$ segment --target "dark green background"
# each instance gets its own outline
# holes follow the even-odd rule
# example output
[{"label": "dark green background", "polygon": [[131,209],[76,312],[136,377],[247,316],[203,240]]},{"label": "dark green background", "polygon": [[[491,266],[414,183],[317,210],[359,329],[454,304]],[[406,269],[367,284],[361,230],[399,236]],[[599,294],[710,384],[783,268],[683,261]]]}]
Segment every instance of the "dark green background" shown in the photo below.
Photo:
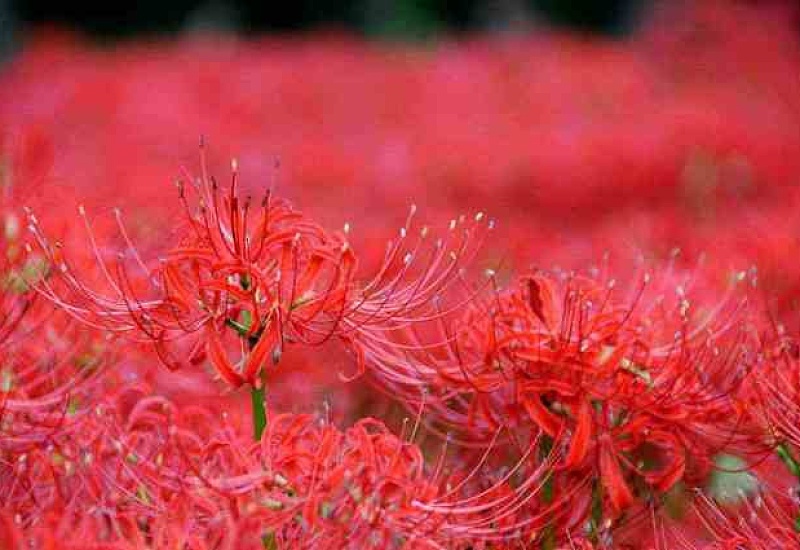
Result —
[{"label": "dark green background", "polygon": [[358,0],[347,2],[332,0],[293,0],[277,3],[237,0],[140,0],[133,2],[109,2],[100,4],[83,0],[52,1],[48,0],[0,0],[0,7],[6,2],[7,19],[18,29],[30,24],[56,22],[102,37],[112,37],[151,33],[178,32],[187,28],[219,28],[245,32],[284,31],[323,27],[342,28],[369,35],[409,38],[425,37],[441,32],[455,33],[472,30],[514,28],[538,21],[607,33],[622,33],[628,28],[643,1],[628,0]]}]

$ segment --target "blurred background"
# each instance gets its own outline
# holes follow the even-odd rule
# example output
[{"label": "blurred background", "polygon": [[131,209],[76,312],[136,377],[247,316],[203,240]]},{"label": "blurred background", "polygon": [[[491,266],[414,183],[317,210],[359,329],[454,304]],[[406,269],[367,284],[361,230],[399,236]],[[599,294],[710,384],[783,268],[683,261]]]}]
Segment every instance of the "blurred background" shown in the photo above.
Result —
[{"label": "blurred background", "polygon": [[[510,226],[507,244],[536,253],[525,233],[546,230],[552,238],[542,252],[588,262],[599,244],[655,254],[688,239],[698,251],[720,237],[720,223],[744,223],[774,201],[786,205],[800,176],[800,20],[796,1],[494,0],[360,0],[349,2],[299,0],[277,4],[239,0],[145,0],[124,6],[78,1],[0,0],[1,45],[6,61],[0,73],[0,166],[20,195],[34,188],[81,191],[87,185],[101,198],[109,187],[126,189],[113,195],[146,208],[163,207],[155,198],[180,167],[195,165],[197,136],[204,135],[219,149],[216,159],[224,166],[234,154],[254,182],[281,175],[283,192],[329,224],[344,222],[332,203],[361,207],[378,202],[390,213],[417,201],[445,214],[478,208],[492,211]],[[393,226],[399,215],[361,211],[368,227]]]},{"label": "blurred background", "polygon": [[[99,205],[112,187],[113,197],[149,209],[167,208],[157,198],[181,166],[195,166],[197,137],[204,134],[218,149],[215,158],[224,166],[234,154],[253,183],[279,176],[283,193],[329,224],[342,224],[344,214],[330,205],[362,207],[380,202],[383,211],[356,212],[369,228],[394,227],[409,203],[424,203],[436,218],[481,207],[505,220],[511,249],[587,263],[602,246],[659,255],[688,240],[693,249],[702,250],[720,238],[720,223],[744,224],[773,203],[787,205],[800,175],[800,20],[796,1],[495,0],[360,0],[349,2],[299,0],[277,4],[239,0],[145,0],[128,5],[99,7],[90,1],[0,0],[0,35],[6,60],[0,73],[0,165],[20,195],[42,186],[37,199],[89,186]],[[525,237],[532,231],[547,231],[548,246]]]}]

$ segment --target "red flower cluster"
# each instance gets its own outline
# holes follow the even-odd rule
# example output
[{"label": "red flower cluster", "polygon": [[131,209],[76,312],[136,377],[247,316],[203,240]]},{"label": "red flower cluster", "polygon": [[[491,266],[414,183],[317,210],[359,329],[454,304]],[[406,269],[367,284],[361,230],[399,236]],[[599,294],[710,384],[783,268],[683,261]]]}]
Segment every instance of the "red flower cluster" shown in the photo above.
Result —
[{"label": "red flower cluster", "polygon": [[[800,165],[797,11],[779,4],[763,10],[724,2],[661,9],[624,42],[541,32],[530,37],[478,38],[423,47],[375,45],[332,36],[246,42],[211,38],[130,44],[106,51],[69,37],[43,33],[0,73],[0,449],[0,547],[97,549],[382,548],[689,549],[800,548],[800,325],[798,320]],[[210,152],[202,142],[200,167],[181,171],[174,190],[165,188],[201,131],[231,150]],[[216,161],[235,151],[228,178],[218,181]],[[393,217],[415,202],[425,205],[428,226],[415,205],[400,223]],[[280,153],[285,169],[263,153]]]}]

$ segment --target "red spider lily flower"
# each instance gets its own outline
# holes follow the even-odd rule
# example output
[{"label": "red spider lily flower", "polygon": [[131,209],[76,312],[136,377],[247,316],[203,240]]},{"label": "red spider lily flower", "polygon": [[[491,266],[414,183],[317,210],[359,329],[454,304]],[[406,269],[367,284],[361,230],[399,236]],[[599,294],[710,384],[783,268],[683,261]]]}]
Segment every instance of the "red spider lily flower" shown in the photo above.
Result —
[{"label": "red spider lily flower", "polygon": [[[800,419],[800,406],[797,401],[800,396],[800,354],[798,350],[798,340],[782,325],[770,318],[770,326],[763,336],[760,368],[757,376],[752,376],[747,380],[746,391],[747,406],[752,418],[752,439],[758,442],[766,455],[771,455],[782,463],[760,474],[773,493],[796,495],[800,487],[800,432],[797,424]],[[800,529],[800,506],[796,497],[791,502],[795,518],[794,529]]]},{"label": "red spider lily flower", "polygon": [[[514,369],[518,398],[533,422],[565,449],[562,469],[581,469],[594,458],[612,516],[618,515],[636,501],[630,475],[639,476],[653,492],[661,495],[686,476],[691,463],[702,472],[714,454],[736,428],[732,396],[753,361],[752,336],[734,329],[732,322],[744,320],[738,313],[738,304],[691,318],[684,310],[689,302],[682,291],[672,312],[651,295],[643,301],[641,287],[628,304],[617,302],[612,295],[613,285],[599,285],[593,281],[567,278],[560,289],[554,280],[537,275],[524,281],[525,290],[506,304],[515,322],[520,324],[526,298],[530,311],[524,332],[512,326],[505,342],[500,335],[494,355]],[[511,325],[502,312],[492,316],[492,328]],[[566,432],[572,436],[559,442]]]},{"label": "red spider lily flower", "polygon": [[788,332],[783,325],[773,324],[770,331],[764,335],[761,358],[762,366],[757,377],[751,377],[748,381],[748,395],[754,416],[760,426],[761,430],[766,432],[764,444],[770,448],[780,444],[788,445],[794,450],[800,449],[800,382],[800,340]]},{"label": "red spider lily flower", "polygon": [[322,548],[402,547],[421,548],[467,548],[475,545],[537,539],[545,526],[562,516],[565,500],[534,506],[551,464],[544,464],[522,484],[513,490],[508,484],[514,470],[499,480],[471,482],[477,471],[459,477],[442,475],[440,468],[428,475],[419,447],[389,433],[382,423],[373,419],[363,419],[343,433],[309,416],[283,415],[274,419],[261,442],[260,462],[268,464],[273,473],[267,499],[270,505],[259,513],[263,527],[274,526],[273,537],[285,545],[310,544]]},{"label": "red spider lily flower", "polygon": [[271,421],[260,442],[253,444],[228,420],[199,407],[181,407],[143,387],[128,387],[90,407],[87,414],[55,433],[37,448],[4,451],[0,469],[0,505],[14,517],[14,536],[47,549],[69,530],[76,547],[133,548],[170,548],[187,544],[194,548],[240,548],[266,541],[279,547],[354,548],[370,547],[463,548],[520,540],[535,541],[546,526],[555,525],[571,495],[538,505],[538,498],[553,462],[546,462],[524,476],[526,481],[512,488],[514,470],[492,482],[474,472],[458,477],[444,474],[442,462],[430,473],[418,445],[392,435],[380,421],[366,418],[344,432],[311,415],[277,415]]},{"label": "red spider lily flower", "polygon": [[[164,363],[172,368],[207,357],[221,378],[234,387],[244,384],[258,385],[260,373],[270,360],[277,363],[286,342],[322,343],[334,334],[345,309],[356,259],[343,235],[331,235],[267,191],[257,206],[239,196],[235,160],[231,181],[224,194],[214,178],[207,174],[203,157],[201,178],[178,184],[188,227],[180,243],[169,251],[154,268],[148,268],[128,238],[118,210],[119,231],[129,247],[114,263],[103,257],[89,222],[85,221],[88,238],[109,295],[91,289],[77,277],[76,270],[66,262],[58,246],[47,241],[32,213],[28,218],[39,248],[58,275],[58,281],[41,281],[39,291],[79,320],[92,326],[152,342]],[[168,348],[169,342],[188,334],[197,335],[187,357],[180,358]],[[242,340],[245,350],[240,361],[232,361],[227,340]],[[126,254],[137,271],[126,264]],[[85,211],[81,206],[80,215],[85,220]]]},{"label": "red spider lily flower", "polygon": [[65,548],[59,541],[69,534],[71,548],[173,548],[182,541],[196,548],[220,548],[214,541],[224,540],[224,523],[210,521],[218,512],[216,505],[209,511],[203,494],[207,485],[187,474],[186,456],[175,442],[176,432],[197,441],[207,440],[219,424],[209,412],[191,406],[178,410],[169,400],[152,395],[147,387],[129,387],[88,407],[88,412],[52,434],[37,447],[5,450],[0,468],[0,504],[13,514],[22,539],[42,548]]},{"label": "red spider lily flower", "polygon": [[[91,326],[153,343],[164,364],[173,368],[207,358],[221,379],[235,388],[244,384],[260,387],[260,375],[268,363],[278,361],[287,342],[317,346],[336,336],[357,353],[359,374],[364,371],[365,345],[383,345],[385,333],[394,327],[430,321],[445,316],[439,298],[451,287],[464,286],[463,270],[480,246],[482,230],[493,226],[483,215],[453,219],[445,236],[435,240],[424,226],[414,242],[410,233],[414,207],[397,240],[390,242],[379,272],[364,284],[354,280],[356,257],[347,240],[349,224],[343,233],[328,233],[267,191],[258,206],[238,195],[238,171],[234,160],[231,182],[224,194],[216,180],[207,174],[203,156],[200,179],[178,184],[187,226],[180,244],[172,248],[155,267],[149,269],[129,240],[119,212],[115,211],[121,235],[128,248],[114,263],[105,259],[82,207],[80,211],[102,281],[109,293],[100,293],[78,277],[79,267],[68,264],[57,243],[48,242],[34,214],[29,215],[30,228],[46,260],[53,266],[54,280],[40,281],[37,290],[68,313]],[[177,354],[168,344],[188,334],[196,335],[189,347]],[[232,359],[232,349],[238,349],[239,360]]]},{"label": "red spider lily flower", "polygon": [[243,453],[241,438],[233,432],[218,432],[215,438],[205,442],[182,430],[175,431],[175,443],[184,455],[188,469],[186,479],[191,481],[189,498],[198,498],[206,492],[229,505],[217,513],[233,517],[242,529],[237,544],[248,547],[265,538],[281,547],[358,548],[363,547],[460,548],[493,541],[536,540],[546,525],[556,522],[563,515],[565,499],[535,506],[551,464],[539,465],[538,472],[525,476],[526,482],[513,489],[508,485],[517,468],[492,483],[474,471],[464,476],[443,476],[441,463],[429,474],[418,446],[390,434],[382,422],[366,418],[344,432],[313,416],[284,414],[272,418],[260,442]]},{"label": "red spider lily flower", "polygon": [[[800,538],[796,526],[796,502],[786,496],[767,491],[748,496],[736,504],[720,502],[700,490],[693,497],[690,503],[690,512],[682,523],[663,517],[654,517],[653,532],[658,534],[652,546],[656,550],[679,548],[689,550],[764,550],[776,548],[795,548],[800,546]],[[686,528],[691,521],[692,528]]]},{"label": "red spider lily flower", "polygon": [[0,236],[0,272],[3,278],[0,290],[0,345],[4,345],[11,338],[21,320],[32,305],[34,295],[29,292],[24,279],[28,277],[36,277],[44,266],[34,258],[25,263],[20,238],[19,217],[12,212],[6,212],[0,211],[0,219],[3,225],[3,232]]},{"label": "red spider lily flower", "polygon": [[79,416],[77,403],[86,401],[97,386],[106,360],[102,338],[88,331],[78,331],[66,316],[53,310],[52,304],[36,300],[28,281],[39,281],[48,275],[44,260],[37,257],[25,257],[19,232],[19,219],[12,211],[3,212],[4,231],[0,236],[0,358],[0,451],[18,450],[36,446]]},{"label": "red spider lily flower", "polygon": [[[556,467],[561,472],[584,472],[599,481],[605,513],[614,519],[649,494],[662,495],[682,479],[701,479],[709,469],[716,452],[736,439],[743,412],[734,398],[743,379],[753,367],[758,345],[744,309],[745,300],[733,292],[711,308],[690,300],[686,282],[678,285],[677,299],[670,300],[666,293],[671,277],[660,287],[646,274],[627,300],[617,298],[616,284],[593,277],[539,273],[522,279],[516,287],[473,302],[465,316],[438,343],[407,346],[393,358],[387,344],[379,382],[387,385],[397,397],[428,405],[427,419],[480,445],[499,430],[533,430],[551,439],[560,457]],[[400,335],[400,347],[413,340],[408,335]]]}]

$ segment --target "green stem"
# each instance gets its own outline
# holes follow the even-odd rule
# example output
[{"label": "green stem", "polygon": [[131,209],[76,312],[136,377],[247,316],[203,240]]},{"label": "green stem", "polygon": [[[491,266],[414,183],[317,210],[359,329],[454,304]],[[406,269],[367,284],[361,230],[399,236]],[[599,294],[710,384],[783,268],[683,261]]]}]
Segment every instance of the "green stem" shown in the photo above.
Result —
[{"label": "green stem", "polygon": [[778,455],[787,467],[793,476],[800,480],[800,466],[785,443],[781,443],[775,448]]},{"label": "green stem", "polygon": [[[260,387],[251,387],[251,406],[253,426],[253,433],[255,441],[260,441],[267,424],[267,419],[265,405],[265,391],[266,381],[262,379],[262,383]],[[248,310],[242,311],[240,321],[237,321],[229,318],[225,319],[226,325],[236,331],[240,337],[245,338],[251,350],[257,344],[261,334],[249,335],[250,328],[252,324],[252,319]],[[242,279],[242,286],[245,291],[249,288],[249,279]]]},{"label": "green stem", "polygon": [[592,488],[591,518],[590,521],[590,541],[595,543],[599,542],[600,535],[599,531],[602,520],[603,511],[602,504],[601,486],[599,482],[595,481]]},{"label": "green stem", "polygon": [[229,318],[225,319],[225,324],[229,327],[235,330],[241,337],[245,337],[250,327],[246,325]]},{"label": "green stem", "polygon": [[[553,525],[547,524],[543,531],[541,545],[542,550],[553,550],[557,547]],[[544,504],[551,504],[553,500],[554,494],[553,479],[551,473],[547,472],[545,481],[542,486],[542,490],[540,498]],[[539,454],[540,460],[546,460],[552,451],[553,441],[551,436],[543,435],[539,447]]]},{"label": "green stem", "polygon": [[274,533],[270,532],[261,536],[262,544],[262,548],[266,550],[278,550],[277,542]]},{"label": "green stem", "polygon": [[[788,447],[785,443],[779,443],[776,448],[776,452],[793,476],[800,481],[800,464],[793,455]],[[800,533],[800,511],[795,518],[794,525],[795,532]]]},{"label": "green stem", "polygon": [[267,421],[265,405],[265,389],[263,385],[259,388],[253,386],[251,389],[251,404],[253,427],[253,432],[255,441],[260,441],[267,424]]}]

